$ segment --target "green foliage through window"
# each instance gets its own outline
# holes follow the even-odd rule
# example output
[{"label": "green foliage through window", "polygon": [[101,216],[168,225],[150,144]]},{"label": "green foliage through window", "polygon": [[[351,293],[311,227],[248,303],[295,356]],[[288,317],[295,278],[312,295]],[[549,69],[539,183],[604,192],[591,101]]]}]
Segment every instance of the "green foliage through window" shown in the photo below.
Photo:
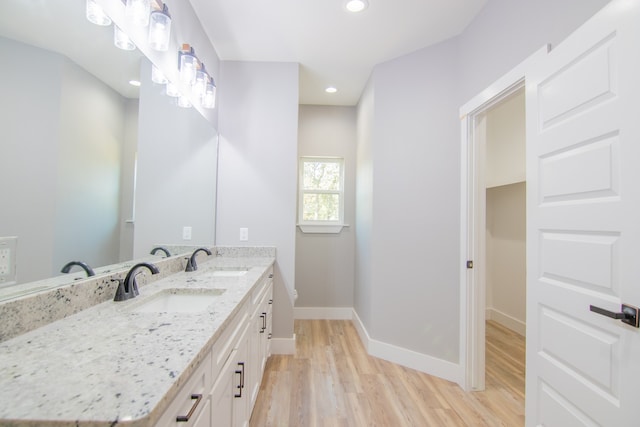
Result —
[{"label": "green foliage through window", "polygon": [[343,159],[313,158],[301,158],[300,167],[300,193],[299,220],[306,223],[329,222],[342,222],[343,186]]}]

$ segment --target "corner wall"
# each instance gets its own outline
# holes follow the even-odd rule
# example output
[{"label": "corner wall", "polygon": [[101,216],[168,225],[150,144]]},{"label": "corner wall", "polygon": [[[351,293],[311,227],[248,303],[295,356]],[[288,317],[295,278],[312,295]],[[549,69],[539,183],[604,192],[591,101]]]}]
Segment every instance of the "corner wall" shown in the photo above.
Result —
[{"label": "corner wall", "polygon": [[[395,346],[394,353],[413,352],[453,364],[460,363],[459,293],[461,264],[459,243],[460,193],[460,136],[459,107],[546,43],[558,43],[606,4],[605,0],[530,1],[520,0],[489,0],[482,12],[459,37],[379,65],[374,69],[358,110],[358,162],[357,205],[355,312],[371,338]],[[426,363],[421,369],[439,376],[439,366]]]},{"label": "corner wall", "polygon": [[[216,244],[223,246],[276,246],[276,263],[274,271],[274,305],[273,334],[276,339],[293,340],[293,294],[295,275],[295,247],[298,105],[298,63],[274,63],[223,61],[221,65],[221,81],[225,82],[219,86],[219,154]],[[239,231],[241,227],[248,228],[249,241],[239,241]]]}]

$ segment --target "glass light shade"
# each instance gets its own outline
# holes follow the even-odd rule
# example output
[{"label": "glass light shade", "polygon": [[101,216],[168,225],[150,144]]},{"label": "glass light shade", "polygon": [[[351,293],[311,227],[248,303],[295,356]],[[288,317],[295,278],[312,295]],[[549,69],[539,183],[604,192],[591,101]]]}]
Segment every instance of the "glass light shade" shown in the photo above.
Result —
[{"label": "glass light shade", "polygon": [[181,95],[178,89],[173,83],[167,81],[166,86],[166,95],[172,97],[177,97],[181,96]]},{"label": "glass light shade", "polygon": [[103,26],[107,26],[111,24],[112,20],[106,15],[101,7],[93,0],[86,0],[86,18],[91,22],[97,25]]},{"label": "glass light shade", "polygon": [[197,65],[198,60],[195,56],[189,53],[181,53],[180,58],[180,77],[181,81],[185,83],[190,85],[194,83],[196,77]]},{"label": "glass light shade", "polygon": [[202,98],[202,106],[205,108],[215,108],[216,102],[216,94],[217,88],[213,83],[209,82],[206,86],[205,92]]},{"label": "glass light shade", "polygon": [[195,97],[199,98],[203,96],[205,92],[207,83],[208,83],[209,77],[205,71],[201,70],[196,70],[196,77],[192,87],[192,92]]},{"label": "glass light shade", "polygon": [[171,17],[166,12],[166,4],[164,9],[151,12],[149,26],[148,41],[151,48],[157,51],[167,51],[169,46],[171,26]]},{"label": "glass light shade", "polygon": [[152,82],[159,84],[165,84],[169,81],[168,80],[162,72],[154,65],[156,64],[152,64],[152,69],[151,76]]},{"label": "glass light shade", "polygon": [[135,45],[131,39],[116,25],[114,28],[114,42],[115,46],[121,49],[126,50],[135,50]]},{"label": "glass light shade", "polygon": [[191,108],[192,106],[192,104],[188,98],[184,96],[180,96],[178,99],[178,106],[182,108]]},{"label": "glass light shade", "polygon": [[149,25],[149,17],[151,9],[150,4],[150,0],[126,0],[125,11],[125,15],[131,24],[143,27]]}]

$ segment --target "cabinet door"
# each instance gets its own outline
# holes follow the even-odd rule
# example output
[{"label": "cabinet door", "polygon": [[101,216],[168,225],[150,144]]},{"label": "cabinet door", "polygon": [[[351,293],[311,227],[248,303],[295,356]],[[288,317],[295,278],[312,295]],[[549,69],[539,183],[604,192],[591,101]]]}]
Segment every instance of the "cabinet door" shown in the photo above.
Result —
[{"label": "cabinet door", "polygon": [[[209,427],[211,424],[211,403],[209,399],[207,399],[200,413],[194,421],[193,427]],[[184,425],[190,425],[189,423]]]},{"label": "cabinet door", "polygon": [[247,327],[239,342],[236,354],[234,368],[234,373],[236,373],[236,378],[234,383],[233,406],[233,422],[231,425],[235,427],[244,427],[248,426],[249,420],[249,402],[250,400],[248,395],[249,389],[246,385],[246,377],[250,368],[250,364],[248,358],[249,337],[248,332],[249,328]]},{"label": "cabinet door", "polygon": [[236,378],[235,369],[235,351],[233,351],[226,364],[222,368],[219,376],[211,392],[211,427],[229,427],[233,425],[233,402],[235,391]]}]

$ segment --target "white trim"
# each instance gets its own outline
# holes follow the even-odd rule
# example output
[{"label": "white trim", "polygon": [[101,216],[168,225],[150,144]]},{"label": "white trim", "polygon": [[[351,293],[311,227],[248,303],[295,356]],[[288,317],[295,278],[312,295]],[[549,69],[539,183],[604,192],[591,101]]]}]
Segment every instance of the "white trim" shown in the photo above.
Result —
[{"label": "white trim", "polygon": [[[545,45],[469,101],[460,108],[461,128],[461,207],[460,228],[461,232],[460,265],[460,364],[463,372],[461,385],[467,391],[484,389],[484,309],[484,290],[480,276],[485,269],[479,245],[481,238],[478,221],[474,213],[485,209],[483,201],[476,193],[477,182],[475,178],[474,168],[478,167],[479,157],[483,155],[473,148],[475,144],[473,130],[477,116],[524,85],[525,74],[531,65],[546,57],[550,49],[550,45]],[[474,269],[470,270],[466,268],[466,260],[474,260]]]},{"label": "white trim", "polygon": [[294,307],[294,319],[311,319],[315,320],[319,319],[340,320],[349,320],[353,319],[353,314],[354,312],[352,307]]},{"label": "white trim", "polygon": [[294,333],[292,338],[271,338],[271,354],[294,355],[296,354],[296,336]]},{"label": "white trim", "polygon": [[440,359],[404,348],[371,339],[355,310],[353,311],[353,322],[363,344],[369,355],[376,357],[432,375],[460,384],[463,377],[463,371],[461,365]]},{"label": "white trim", "polygon": [[486,308],[486,320],[492,320],[496,322],[510,330],[517,333],[522,336],[526,336],[526,322],[509,315],[494,308]]},{"label": "white trim", "polygon": [[314,225],[306,224],[297,224],[297,225],[303,233],[329,234],[337,234],[341,232],[343,227],[349,227],[349,224],[318,224]]}]

